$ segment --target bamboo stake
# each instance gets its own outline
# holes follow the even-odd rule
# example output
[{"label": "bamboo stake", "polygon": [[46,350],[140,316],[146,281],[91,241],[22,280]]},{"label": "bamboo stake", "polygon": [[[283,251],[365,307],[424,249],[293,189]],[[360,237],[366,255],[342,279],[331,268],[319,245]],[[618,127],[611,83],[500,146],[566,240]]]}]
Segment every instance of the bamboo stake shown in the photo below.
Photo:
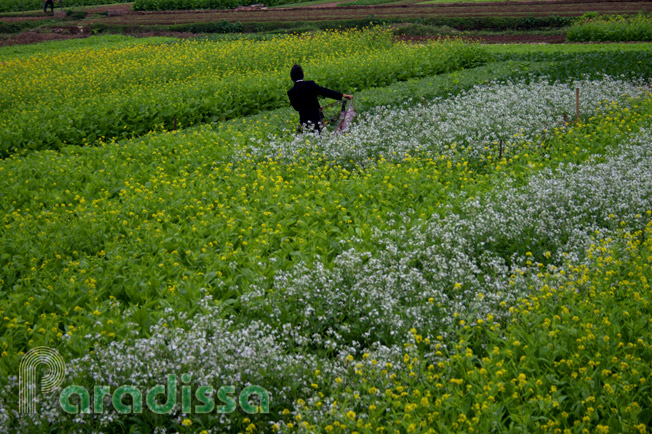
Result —
[{"label": "bamboo stake", "polygon": [[579,97],[579,92],[580,92],[579,88],[576,88],[575,90],[576,102],[576,122],[579,123],[580,119]]}]

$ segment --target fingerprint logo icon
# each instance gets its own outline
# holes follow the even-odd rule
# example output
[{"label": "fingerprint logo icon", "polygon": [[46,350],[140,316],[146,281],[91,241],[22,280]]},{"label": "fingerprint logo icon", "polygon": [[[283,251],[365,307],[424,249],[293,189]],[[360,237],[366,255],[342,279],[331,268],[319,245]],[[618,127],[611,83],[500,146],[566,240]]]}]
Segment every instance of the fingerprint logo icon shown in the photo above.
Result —
[{"label": "fingerprint logo icon", "polygon": [[65,374],[65,362],[63,358],[56,349],[45,347],[37,347],[28,351],[21,360],[19,367],[19,407],[20,413],[36,413],[36,407],[35,403],[38,384],[38,370],[43,364],[45,370],[41,380],[41,393],[46,393],[51,392],[59,388],[63,382]]}]

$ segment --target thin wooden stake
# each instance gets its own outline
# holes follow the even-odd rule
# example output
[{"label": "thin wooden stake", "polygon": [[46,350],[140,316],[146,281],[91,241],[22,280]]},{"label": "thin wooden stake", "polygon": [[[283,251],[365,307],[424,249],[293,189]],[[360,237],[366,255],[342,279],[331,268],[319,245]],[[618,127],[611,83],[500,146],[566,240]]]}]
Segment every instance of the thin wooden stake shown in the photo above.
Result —
[{"label": "thin wooden stake", "polygon": [[579,123],[580,119],[580,110],[579,106],[580,102],[579,97],[579,92],[580,92],[579,88],[576,88],[575,90],[576,102],[576,122]]},{"label": "thin wooden stake", "polygon": [[176,130],[177,128],[177,116],[175,115],[173,122],[173,130]]},{"label": "thin wooden stake", "polygon": [[499,162],[502,158],[503,146],[503,142],[501,138],[499,141]]}]

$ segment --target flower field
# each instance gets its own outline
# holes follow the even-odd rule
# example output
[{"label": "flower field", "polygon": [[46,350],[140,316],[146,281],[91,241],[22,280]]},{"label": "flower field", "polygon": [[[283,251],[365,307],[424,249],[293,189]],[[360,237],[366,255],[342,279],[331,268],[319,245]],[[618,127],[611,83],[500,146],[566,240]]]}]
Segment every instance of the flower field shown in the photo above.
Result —
[{"label": "flower field", "polygon": [[[0,331],[0,432],[182,432],[195,433],[248,432],[435,433],[458,432],[648,432],[652,417],[652,292],[648,281],[652,278],[652,111],[650,46],[644,44],[580,46],[482,47],[449,40],[417,47],[395,43],[381,30],[258,39],[225,38],[215,41],[132,40],[114,37],[4,53],[1,128],[4,160],[0,160]],[[19,413],[19,362],[29,349],[39,346],[55,347],[66,362],[65,385],[151,388],[171,375],[189,374],[185,388],[259,385],[270,393],[269,413],[200,411],[179,402],[166,413],[122,414],[107,395],[100,413],[68,414],[61,408],[57,391],[38,395],[36,415]],[[297,117],[285,100],[291,63],[302,62],[309,79],[355,95],[356,122],[344,135],[295,134]],[[575,119],[575,88],[580,88],[580,119]],[[58,74],[51,87],[44,78]]]},{"label": "flower field", "polygon": [[[158,44],[135,44],[59,52],[6,60],[0,76],[6,86],[1,90],[0,157],[26,149],[57,149],[68,144],[83,144],[103,138],[123,138],[141,135],[156,128],[169,128],[238,117],[285,105],[288,59],[304,64],[320,75],[324,86],[340,87],[345,84],[352,91],[369,86],[383,86],[393,82],[477,65],[485,61],[478,48],[453,41],[424,46],[394,45],[389,32],[371,31],[342,33],[332,32],[312,37],[287,36],[261,41],[242,39],[225,40],[220,43],[195,41]],[[40,119],[36,124],[29,120]]]}]

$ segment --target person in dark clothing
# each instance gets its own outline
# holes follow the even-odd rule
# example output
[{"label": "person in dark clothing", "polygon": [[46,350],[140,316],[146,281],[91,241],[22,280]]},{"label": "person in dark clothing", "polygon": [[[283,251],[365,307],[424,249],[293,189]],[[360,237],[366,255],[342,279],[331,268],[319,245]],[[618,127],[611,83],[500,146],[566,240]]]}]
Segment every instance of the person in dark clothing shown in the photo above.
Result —
[{"label": "person in dark clothing", "polygon": [[51,8],[51,12],[54,13],[54,0],[45,0],[44,5],[44,13],[47,13],[47,9],[49,5]]},{"label": "person in dark clothing", "polygon": [[323,127],[322,121],[323,117],[318,99],[318,95],[336,100],[349,99],[353,99],[352,95],[348,95],[319,86],[313,81],[303,81],[304,75],[301,66],[295,64],[292,68],[290,75],[292,80],[295,84],[287,93],[293,108],[299,112],[301,129],[306,128],[314,128],[319,133]]}]

